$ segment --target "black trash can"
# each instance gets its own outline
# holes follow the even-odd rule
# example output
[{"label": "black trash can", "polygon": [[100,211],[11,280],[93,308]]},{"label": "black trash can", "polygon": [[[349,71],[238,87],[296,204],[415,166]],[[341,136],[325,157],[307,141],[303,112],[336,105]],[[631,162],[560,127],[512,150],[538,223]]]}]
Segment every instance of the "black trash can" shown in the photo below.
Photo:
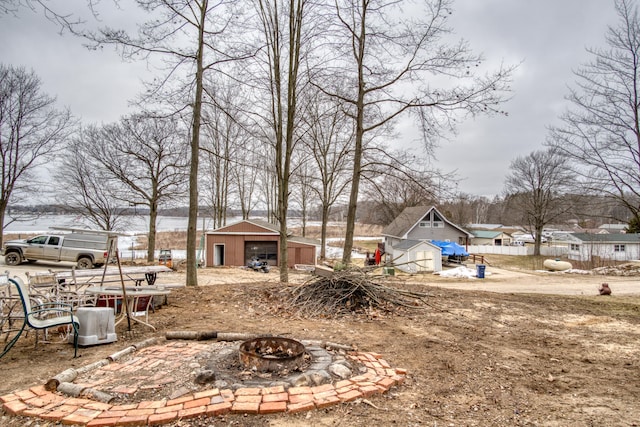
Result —
[{"label": "black trash can", "polygon": [[486,278],[485,277],[485,270],[486,266],[483,264],[478,264],[477,267],[477,278],[482,279]]}]

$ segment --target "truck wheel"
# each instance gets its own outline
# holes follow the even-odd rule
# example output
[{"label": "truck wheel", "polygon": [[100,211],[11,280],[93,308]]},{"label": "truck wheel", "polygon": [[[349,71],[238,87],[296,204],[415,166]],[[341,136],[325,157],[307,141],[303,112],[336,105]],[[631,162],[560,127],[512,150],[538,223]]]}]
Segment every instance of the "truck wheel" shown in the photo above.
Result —
[{"label": "truck wheel", "polygon": [[80,269],[92,269],[93,267],[93,263],[90,258],[86,257],[81,257],[77,262],[77,268]]},{"label": "truck wheel", "polygon": [[21,254],[18,252],[10,252],[5,255],[5,263],[8,265],[14,266],[20,264],[23,260]]}]

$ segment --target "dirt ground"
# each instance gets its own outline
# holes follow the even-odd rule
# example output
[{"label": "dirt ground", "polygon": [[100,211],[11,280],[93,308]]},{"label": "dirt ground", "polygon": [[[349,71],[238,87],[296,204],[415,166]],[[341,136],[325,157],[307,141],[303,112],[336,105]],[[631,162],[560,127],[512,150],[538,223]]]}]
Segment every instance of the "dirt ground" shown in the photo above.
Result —
[{"label": "dirt ground", "polygon": [[[72,345],[51,342],[34,347],[33,335],[22,339],[1,361],[0,395],[42,383],[66,368],[87,365],[133,343],[154,336],[163,338],[166,331],[179,330],[270,333],[301,339],[319,339],[357,346],[358,350],[378,352],[393,366],[408,369],[407,381],[382,395],[299,414],[258,415],[254,416],[228,415],[217,418],[176,421],[172,426],[240,425],[245,426],[398,426],[640,426],[640,277],[553,274],[489,269],[486,279],[445,278],[432,275],[387,277],[390,285],[429,292],[428,304],[421,309],[387,313],[378,311],[338,318],[307,318],[292,315],[280,297],[284,294],[276,272],[265,274],[226,268],[199,270],[200,286],[173,290],[168,304],[150,316],[158,331],[135,326],[131,333],[119,325],[117,343],[80,349],[80,357],[74,360]],[[0,421],[2,426],[51,426],[56,424],[2,415]],[[597,286],[608,281],[614,293],[609,297],[597,296]],[[310,277],[305,273],[292,273],[293,287]],[[182,271],[161,279],[172,283],[185,277]]]}]

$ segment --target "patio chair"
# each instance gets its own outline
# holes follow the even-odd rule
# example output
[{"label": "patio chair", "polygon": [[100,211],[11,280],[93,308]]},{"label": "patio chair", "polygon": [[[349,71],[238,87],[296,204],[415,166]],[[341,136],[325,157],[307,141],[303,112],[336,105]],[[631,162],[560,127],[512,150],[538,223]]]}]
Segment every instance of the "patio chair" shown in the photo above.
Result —
[{"label": "patio chair", "polygon": [[48,273],[43,273],[31,274],[25,271],[29,290],[31,296],[49,301],[53,301],[72,305],[73,309],[82,306],[95,305],[95,301],[77,290],[77,285],[73,285],[73,287],[65,282],[65,279],[61,279],[53,272],[50,269]]},{"label": "patio chair", "polygon": [[74,358],[77,357],[79,320],[74,316],[71,305],[58,302],[47,302],[32,306],[28,288],[21,279],[17,277],[9,278],[9,280],[17,289],[22,305],[24,312],[24,320],[22,325],[15,336],[5,345],[4,349],[0,355],[0,359],[11,349],[27,326],[37,330],[44,330],[58,326],[71,325],[73,328],[74,340]]}]

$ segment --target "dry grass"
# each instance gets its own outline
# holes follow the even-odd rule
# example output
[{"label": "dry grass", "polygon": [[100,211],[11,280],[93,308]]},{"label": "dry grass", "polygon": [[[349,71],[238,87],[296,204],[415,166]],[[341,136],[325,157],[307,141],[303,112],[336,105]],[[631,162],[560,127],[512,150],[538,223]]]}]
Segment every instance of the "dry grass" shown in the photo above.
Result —
[{"label": "dry grass", "polygon": [[3,242],[5,242],[11,240],[28,239],[37,235],[36,233],[31,234],[19,233],[21,234],[15,233],[6,233],[8,234],[3,234]]},{"label": "dry grass", "polygon": [[525,256],[509,255],[503,255],[489,254],[484,257],[485,263],[498,268],[526,270],[544,270],[543,264],[546,259],[559,259],[563,261],[569,261],[574,269],[589,270],[600,267],[609,267],[627,263],[629,261],[620,261],[604,260],[595,258],[591,261],[579,261],[571,260],[566,257],[536,256],[530,255]]},{"label": "dry grass", "polygon": [[[187,245],[187,231],[164,231],[156,233],[156,240],[155,245],[156,249],[184,249]],[[135,248],[137,250],[147,249],[148,245],[148,240],[146,235],[140,235],[137,240],[137,244]],[[197,236],[198,242],[201,237],[202,233],[198,232]]]},{"label": "dry grass", "polygon": [[[378,225],[364,224],[356,224],[354,234],[355,236],[366,237],[379,237],[383,227]],[[337,238],[344,237],[345,233],[345,227],[341,225],[339,226],[331,226],[327,226],[327,238]],[[307,226],[305,230],[305,237],[315,239],[320,239],[321,235],[321,226]],[[302,231],[301,227],[294,227],[290,229],[293,234],[297,236],[302,236]]]},{"label": "dry grass", "polygon": [[484,257],[485,263],[497,268],[531,270],[538,270],[543,269],[543,264],[544,260],[550,257],[527,255],[528,256],[514,255],[505,255],[489,254]]}]

